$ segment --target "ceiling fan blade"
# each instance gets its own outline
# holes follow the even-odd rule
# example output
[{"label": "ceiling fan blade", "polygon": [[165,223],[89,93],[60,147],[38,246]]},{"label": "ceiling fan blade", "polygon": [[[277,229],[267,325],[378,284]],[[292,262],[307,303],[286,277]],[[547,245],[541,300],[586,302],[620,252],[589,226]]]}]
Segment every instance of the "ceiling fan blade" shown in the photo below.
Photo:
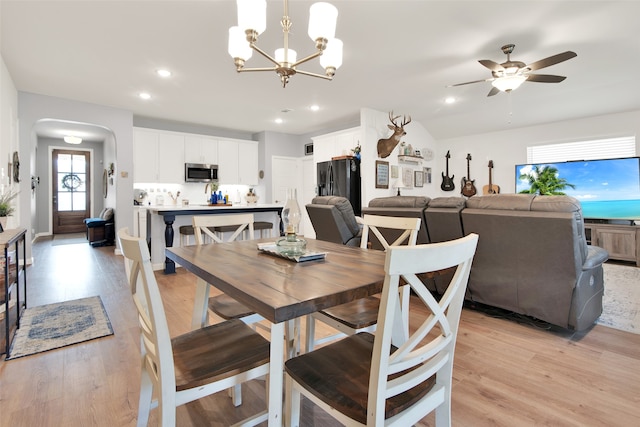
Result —
[{"label": "ceiling fan blade", "polygon": [[531,82],[552,83],[558,83],[563,81],[567,78],[564,76],[551,75],[533,74],[527,74],[527,81]]},{"label": "ceiling fan blade", "polygon": [[486,79],[473,81],[456,84],[445,86],[448,87],[454,87],[471,84],[483,82],[486,82],[496,80],[493,78],[489,78],[491,79]]},{"label": "ceiling fan blade", "polygon": [[562,53],[554,55],[527,65],[526,68],[532,71],[535,70],[551,66],[570,59],[575,57],[578,55],[574,52],[570,51],[567,51]]},{"label": "ceiling fan blade", "polygon": [[479,60],[478,62],[480,63],[487,68],[495,72],[504,71],[504,67],[502,65],[491,60]]},{"label": "ceiling fan blade", "polygon": [[488,97],[493,96],[499,93],[501,91],[498,88],[494,87],[492,87],[492,88],[489,92],[487,96]]}]

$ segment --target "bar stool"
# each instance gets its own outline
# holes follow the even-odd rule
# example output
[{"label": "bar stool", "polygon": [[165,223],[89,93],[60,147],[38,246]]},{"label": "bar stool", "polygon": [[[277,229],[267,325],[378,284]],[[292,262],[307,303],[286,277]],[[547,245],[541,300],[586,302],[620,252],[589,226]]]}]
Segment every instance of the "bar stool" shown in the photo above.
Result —
[{"label": "bar stool", "polygon": [[[180,244],[181,246],[185,246],[189,245],[189,236],[194,236],[194,229],[192,225],[185,225],[179,227],[180,240]],[[195,236],[194,238],[194,245],[195,243]]]},{"label": "bar stool", "polygon": [[[258,222],[254,222],[254,231],[260,231],[260,238],[263,238],[263,233],[266,229],[269,232],[268,237],[271,237],[272,235],[273,224],[269,222],[262,221]],[[217,233],[222,237],[222,233],[229,232],[234,232],[237,228],[237,226],[233,225],[231,226],[218,226],[214,227],[213,231]],[[244,230],[242,235],[242,239],[246,241],[245,231],[248,230]]]}]

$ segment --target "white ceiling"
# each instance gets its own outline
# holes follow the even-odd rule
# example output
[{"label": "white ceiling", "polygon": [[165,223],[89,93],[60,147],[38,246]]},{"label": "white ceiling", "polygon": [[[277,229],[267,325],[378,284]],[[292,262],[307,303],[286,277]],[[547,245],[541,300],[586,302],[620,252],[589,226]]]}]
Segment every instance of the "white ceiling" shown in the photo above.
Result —
[{"label": "white ceiling", "polygon": [[[106,0],[64,1],[0,0],[2,56],[18,90],[127,109],[135,115],[251,132],[270,131],[301,134],[357,123],[361,107],[413,116],[437,139],[447,138],[618,112],[640,110],[640,42],[640,1],[395,1],[332,0],[339,10],[337,36],[344,41],[344,63],[332,82],[297,74],[283,90],[275,73],[237,73],[227,52],[227,30],[236,23],[235,1],[126,1]],[[578,57],[537,72],[568,76],[562,84],[527,83],[512,93],[486,97],[491,87],[487,82],[452,88],[446,85],[491,77],[490,71],[476,61],[482,59],[505,62],[500,46],[511,42],[517,45],[511,59],[529,63],[571,49]],[[312,52],[313,45],[306,33],[310,1],[290,1],[293,30],[290,42],[300,58]],[[282,46],[282,1],[268,1],[267,29],[257,44],[269,53]],[[153,73],[163,66],[175,73],[171,79],[161,79]],[[255,54],[246,67],[271,65]],[[323,72],[315,60],[300,67],[308,71]],[[154,98],[145,102],[136,95],[145,90]],[[453,106],[443,104],[448,95],[459,99]],[[310,104],[319,104],[322,110],[314,113],[308,110]],[[272,121],[279,116],[286,121],[279,125]]]}]

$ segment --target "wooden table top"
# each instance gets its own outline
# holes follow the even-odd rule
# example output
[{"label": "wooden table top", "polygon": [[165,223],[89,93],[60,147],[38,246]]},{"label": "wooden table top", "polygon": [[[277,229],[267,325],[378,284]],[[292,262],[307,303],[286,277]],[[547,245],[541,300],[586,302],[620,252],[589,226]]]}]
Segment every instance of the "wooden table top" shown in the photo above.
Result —
[{"label": "wooden table top", "polygon": [[325,259],[298,263],[269,254],[258,251],[257,244],[261,242],[274,242],[272,238],[228,243],[166,248],[166,256],[230,296],[243,303],[273,323],[278,323],[381,292],[383,283],[385,252],[362,249],[307,238],[307,250],[327,253]]}]

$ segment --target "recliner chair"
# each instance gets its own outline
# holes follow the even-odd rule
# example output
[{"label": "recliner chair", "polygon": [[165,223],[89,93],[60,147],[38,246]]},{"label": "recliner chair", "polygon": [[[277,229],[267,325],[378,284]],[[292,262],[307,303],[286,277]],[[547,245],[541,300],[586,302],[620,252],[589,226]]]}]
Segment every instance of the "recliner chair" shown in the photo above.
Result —
[{"label": "recliner chair", "polygon": [[341,244],[349,246],[360,246],[362,229],[357,220],[352,206],[347,198],[335,196],[318,196],[313,199],[311,203],[306,205],[307,211],[316,234],[317,239]]}]

